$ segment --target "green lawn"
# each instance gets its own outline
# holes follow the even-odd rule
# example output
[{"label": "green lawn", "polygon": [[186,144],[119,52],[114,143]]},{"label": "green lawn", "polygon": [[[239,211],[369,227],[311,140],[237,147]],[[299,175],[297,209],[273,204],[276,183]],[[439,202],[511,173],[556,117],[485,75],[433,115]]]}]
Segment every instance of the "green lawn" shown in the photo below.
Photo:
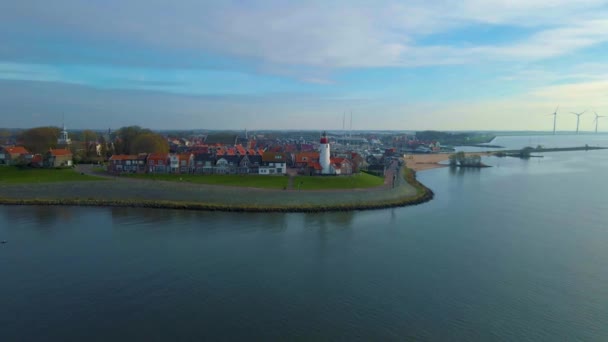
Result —
[{"label": "green lawn", "polygon": [[0,184],[12,184],[35,183],[67,182],[72,181],[90,181],[105,180],[102,178],[80,174],[72,169],[32,169],[30,168],[20,169],[16,167],[8,166],[2,166],[0,169]]},{"label": "green lawn", "polygon": [[334,189],[343,189],[366,188],[379,186],[384,184],[384,178],[364,173],[359,173],[361,174],[350,176],[299,176],[295,178],[293,185],[296,190],[300,187],[301,190],[311,190]]},{"label": "green lawn", "polygon": [[284,176],[247,175],[196,175],[186,174],[182,175],[168,174],[129,174],[124,177],[129,177],[143,179],[182,182],[186,182],[202,184],[220,185],[227,186],[250,187],[261,188],[282,189],[288,186],[288,177]]}]

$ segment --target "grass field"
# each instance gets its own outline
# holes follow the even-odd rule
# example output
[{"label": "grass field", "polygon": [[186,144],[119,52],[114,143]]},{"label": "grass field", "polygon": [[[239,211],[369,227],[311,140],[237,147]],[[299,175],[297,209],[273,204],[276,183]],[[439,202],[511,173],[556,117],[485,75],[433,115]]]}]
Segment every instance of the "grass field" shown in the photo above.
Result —
[{"label": "grass field", "polygon": [[364,173],[359,173],[361,174],[350,176],[299,176],[294,179],[294,189],[309,190],[338,189],[344,189],[367,188],[379,186],[384,184],[384,178]]},{"label": "grass field", "polygon": [[124,177],[152,180],[172,181],[179,182],[189,182],[191,183],[230,186],[247,187],[274,189],[282,189],[288,186],[288,177],[284,176],[245,175],[192,175],[186,174],[182,175],[168,174],[131,174]]},{"label": "grass field", "polygon": [[20,169],[15,167],[8,166],[4,167],[0,167],[0,184],[12,184],[35,183],[50,183],[59,182],[82,181],[90,181],[105,180],[102,178],[86,175],[82,175],[71,169]]}]

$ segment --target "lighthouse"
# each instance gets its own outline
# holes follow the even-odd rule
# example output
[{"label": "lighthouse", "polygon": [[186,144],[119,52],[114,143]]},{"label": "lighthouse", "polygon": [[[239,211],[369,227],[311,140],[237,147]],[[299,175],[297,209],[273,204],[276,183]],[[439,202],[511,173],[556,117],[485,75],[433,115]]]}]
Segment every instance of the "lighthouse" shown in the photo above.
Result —
[{"label": "lighthouse", "polygon": [[330,157],[330,148],[329,141],[325,132],[323,132],[323,134],[320,140],[320,158],[319,162],[322,168],[322,174],[331,174]]}]

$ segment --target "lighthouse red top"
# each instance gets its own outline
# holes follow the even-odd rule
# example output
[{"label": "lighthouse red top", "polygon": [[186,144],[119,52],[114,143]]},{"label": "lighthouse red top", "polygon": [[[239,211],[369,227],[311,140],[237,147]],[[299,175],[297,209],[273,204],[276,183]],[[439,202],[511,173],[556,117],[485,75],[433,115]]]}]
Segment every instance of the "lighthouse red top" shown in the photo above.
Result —
[{"label": "lighthouse red top", "polygon": [[323,144],[329,144],[328,139],[325,132],[322,135],[321,140],[320,138],[320,143]]}]

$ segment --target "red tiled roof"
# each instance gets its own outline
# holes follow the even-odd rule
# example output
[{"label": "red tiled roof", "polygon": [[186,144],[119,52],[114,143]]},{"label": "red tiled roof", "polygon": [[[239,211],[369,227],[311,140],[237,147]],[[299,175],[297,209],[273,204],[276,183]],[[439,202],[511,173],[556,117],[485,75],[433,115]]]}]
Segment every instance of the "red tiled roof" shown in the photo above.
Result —
[{"label": "red tiled roof", "polygon": [[66,149],[50,149],[50,152],[52,156],[63,156],[72,155],[71,151],[70,151]]},{"label": "red tiled roof", "polygon": [[342,167],[342,164],[347,163],[352,165],[352,164],[348,159],[342,158],[331,158],[330,160],[332,165],[333,164],[336,165],[338,167]]},{"label": "red tiled roof", "polygon": [[262,160],[266,162],[286,162],[286,155],[285,153],[277,152],[264,152],[262,156]]},{"label": "red tiled roof", "polygon": [[112,155],[109,160],[135,160],[139,159],[139,156],[135,155]]},{"label": "red tiled roof", "polygon": [[178,157],[180,162],[186,160],[184,161],[189,161],[191,155],[189,154],[179,154]]},{"label": "red tiled roof", "polygon": [[315,169],[316,170],[322,170],[322,168],[319,162],[309,162],[308,165],[308,167],[311,167]]},{"label": "red tiled roof", "polygon": [[[296,163],[300,163],[313,161],[314,160],[318,161],[320,157],[320,156],[319,152],[304,152],[296,154]],[[307,159],[305,162],[303,159],[305,156]]]},{"label": "red tiled roof", "polygon": [[24,147],[20,146],[16,146],[14,147],[10,147],[6,148],[6,151],[10,154],[27,154],[29,153]]},{"label": "red tiled roof", "polygon": [[168,158],[168,155],[166,154],[150,154],[148,158],[148,162],[155,161],[162,161],[164,165],[165,165]]},{"label": "red tiled roof", "polygon": [[38,154],[37,154],[33,156],[31,160],[32,163],[41,163],[43,162],[43,158],[42,155]]}]

